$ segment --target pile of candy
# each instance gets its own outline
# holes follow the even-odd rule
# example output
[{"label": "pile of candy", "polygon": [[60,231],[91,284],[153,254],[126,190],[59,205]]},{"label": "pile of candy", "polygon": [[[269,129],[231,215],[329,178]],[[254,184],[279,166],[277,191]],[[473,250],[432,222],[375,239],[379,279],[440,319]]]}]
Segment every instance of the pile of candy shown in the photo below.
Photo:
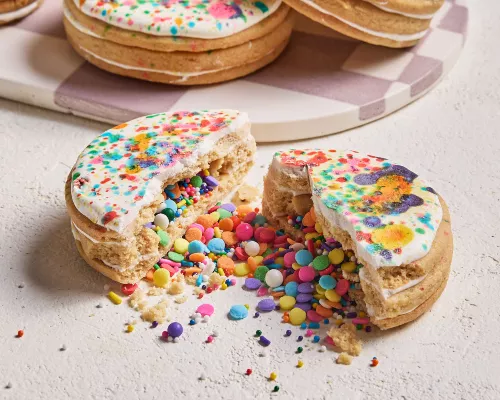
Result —
[{"label": "pile of candy", "polygon": [[[165,288],[174,274],[182,273],[188,282],[198,287],[197,295],[200,299],[216,290],[224,290],[237,283],[233,276],[245,277],[246,289],[257,291],[257,296],[267,296],[259,302],[255,316],[259,317],[259,312],[282,311],[282,321],[307,330],[305,336],[313,336],[313,342],[318,343],[321,338],[312,331],[320,327],[320,323],[329,324],[332,318],[337,326],[350,321],[359,330],[371,331],[369,320],[363,312],[356,311],[356,304],[349,296],[349,289],[359,289],[359,283],[355,283],[360,266],[351,251],[344,251],[339,243],[333,239],[323,237],[321,227],[316,221],[314,208],[303,216],[288,217],[289,223],[303,232],[303,238],[295,240],[281,230],[277,230],[268,225],[266,218],[255,209],[247,205],[238,206],[228,203],[212,207],[207,214],[199,216],[195,223],[189,226],[183,238],[176,239],[166,257],[160,260],[146,277],[157,286]],[[167,190],[167,204],[172,196],[180,203],[191,197],[195,200],[202,186],[193,179],[184,181],[180,197],[173,194],[173,187]],[[233,306],[229,312],[229,317],[236,320],[248,317],[247,309],[242,306]],[[215,186],[205,180],[207,193]],[[179,210],[189,204],[180,205]]]}]

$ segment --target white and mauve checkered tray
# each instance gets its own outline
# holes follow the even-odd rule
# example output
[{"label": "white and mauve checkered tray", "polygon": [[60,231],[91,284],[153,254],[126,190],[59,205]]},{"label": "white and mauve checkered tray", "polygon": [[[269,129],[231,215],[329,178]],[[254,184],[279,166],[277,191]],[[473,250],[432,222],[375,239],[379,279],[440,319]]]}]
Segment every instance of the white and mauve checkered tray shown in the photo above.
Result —
[{"label": "white and mauve checkered tray", "polygon": [[366,44],[343,37],[316,23],[300,17],[288,47],[279,59],[271,65],[242,79],[226,83],[204,87],[182,87],[151,83],[117,76],[100,70],[85,61],[74,52],[66,40],[62,22],[62,0],[45,0],[41,8],[20,22],[0,28],[0,96],[50,109],[116,124],[147,114],[171,110],[218,108],[233,108],[249,112],[253,125],[253,133],[259,142],[282,141],[314,137],[342,131],[382,117],[406,105],[424,94],[450,70],[458,58],[466,36],[468,12],[465,0],[447,0],[434,20],[427,36],[414,48],[402,50],[385,48]]}]

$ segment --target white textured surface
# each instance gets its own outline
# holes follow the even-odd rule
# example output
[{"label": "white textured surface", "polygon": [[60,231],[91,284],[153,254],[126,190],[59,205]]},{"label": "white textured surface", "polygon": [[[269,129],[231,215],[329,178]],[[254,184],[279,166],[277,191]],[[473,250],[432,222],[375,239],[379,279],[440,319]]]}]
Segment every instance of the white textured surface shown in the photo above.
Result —
[{"label": "white textured surface", "polygon": [[[363,354],[349,367],[336,365],[334,352],[320,353],[312,345],[300,357],[306,363],[302,369],[294,368],[298,359],[293,338],[282,338],[285,328],[276,314],[230,323],[224,315],[234,302],[256,304],[256,297],[236,287],[208,297],[217,308],[211,324],[185,328],[186,340],[179,344],[162,343],[156,338],[161,329],[152,330],[140,321],[134,333],[123,333],[125,321],[139,316],[126,306],[113,306],[104,296],[103,285],[109,282],[84,264],[76,253],[63,203],[63,182],[79,151],[107,125],[0,100],[0,252],[1,258],[0,399],[59,399],[90,398],[99,399],[252,398],[349,399],[380,398],[500,399],[500,320],[498,310],[500,279],[500,218],[499,125],[500,83],[498,46],[500,2],[484,1],[471,3],[470,35],[460,61],[447,78],[428,95],[392,116],[355,130],[322,139],[293,143],[297,147],[345,147],[382,155],[401,162],[427,178],[446,199],[451,209],[455,244],[453,270],[448,287],[433,309],[414,324],[387,333],[369,335]],[[259,146],[259,161],[249,181],[259,183],[264,170],[258,167],[269,160],[273,152],[290,144]],[[258,356],[261,349],[252,335],[259,327],[272,342],[265,357]],[[184,325],[197,302],[193,299],[174,313]],[[280,393],[271,394],[274,384],[264,378],[277,370]],[[214,327],[221,336],[211,345],[202,343]],[[374,355],[381,361],[377,369],[367,366]],[[14,338],[19,329],[26,330],[23,339]],[[248,367],[254,371],[250,378],[243,375]],[[197,379],[203,372],[208,377],[204,382]],[[101,310],[94,307],[101,301],[105,305]],[[4,389],[10,381],[13,388]],[[58,350],[64,344],[67,351]]]}]

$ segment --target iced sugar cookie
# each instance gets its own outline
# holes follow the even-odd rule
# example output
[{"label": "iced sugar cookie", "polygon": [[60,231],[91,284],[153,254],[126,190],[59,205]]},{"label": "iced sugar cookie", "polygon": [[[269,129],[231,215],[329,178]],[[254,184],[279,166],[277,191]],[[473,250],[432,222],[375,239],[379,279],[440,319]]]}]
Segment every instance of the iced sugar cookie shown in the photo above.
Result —
[{"label": "iced sugar cookie", "polygon": [[396,48],[413,46],[426,34],[433,16],[442,5],[445,0],[318,0],[284,0],[288,5],[304,15],[347,36],[373,44]]},{"label": "iced sugar cookie", "polygon": [[288,42],[292,27],[292,16],[288,7],[279,0],[229,2],[209,0],[205,1],[130,1],[104,2],[96,0],[65,0],[64,21],[68,38],[77,52],[96,66],[117,74],[158,82],[185,85],[214,83],[233,79],[250,73],[270,63],[282,52]]},{"label": "iced sugar cookie", "polygon": [[[66,184],[66,201],[77,246],[84,259],[95,269],[114,280],[123,283],[134,283],[143,278],[159,259],[165,255],[199,215],[224,198],[233,187],[239,183],[252,165],[256,144],[250,133],[250,125],[247,114],[232,110],[167,112],[138,118],[110,129],[93,140],[80,155],[71,171]],[[181,253],[187,251],[179,240],[174,250]]]},{"label": "iced sugar cookie", "polygon": [[9,23],[16,20],[20,19],[28,15],[37,9],[41,4],[43,0],[0,0],[0,25]]},{"label": "iced sugar cookie", "polygon": [[[343,248],[352,250],[362,267],[355,276],[349,270],[345,277],[361,283],[361,296],[352,295],[364,303],[373,323],[384,329],[400,325],[415,319],[427,310],[438,298],[445,286],[449,275],[453,249],[449,212],[445,203],[425,181],[406,167],[372,155],[364,155],[354,151],[291,150],[276,153],[264,182],[263,213],[274,223],[293,234],[298,233],[288,223],[288,216],[302,215],[305,226],[319,223],[324,236],[334,238],[341,243]],[[314,211],[302,214],[312,206]],[[331,262],[343,262],[335,259],[332,255]]]}]

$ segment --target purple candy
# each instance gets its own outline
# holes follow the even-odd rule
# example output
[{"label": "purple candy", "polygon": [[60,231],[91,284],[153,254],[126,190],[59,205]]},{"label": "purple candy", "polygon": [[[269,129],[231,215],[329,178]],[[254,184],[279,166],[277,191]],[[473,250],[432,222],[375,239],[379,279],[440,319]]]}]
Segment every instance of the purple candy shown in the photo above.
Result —
[{"label": "purple candy", "polygon": [[167,327],[168,335],[174,338],[181,336],[183,332],[183,328],[181,324],[177,322],[173,322]]},{"label": "purple candy", "polygon": [[265,337],[264,336],[260,336],[259,338],[259,342],[262,346],[266,347],[270,345],[271,343],[271,341]]},{"label": "purple candy", "polygon": [[257,306],[258,309],[265,312],[272,311],[275,309],[275,303],[273,299],[264,299],[260,301]]},{"label": "purple candy", "polygon": [[300,303],[303,303],[310,302],[313,297],[311,294],[307,293],[299,293],[296,298],[296,301]]},{"label": "purple candy", "polygon": [[299,308],[306,312],[312,309],[312,307],[311,303],[296,303],[294,307]]},{"label": "purple candy", "polygon": [[215,187],[219,185],[219,182],[214,177],[210,176],[206,176],[204,179],[208,186],[212,186]]},{"label": "purple candy", "polygon": [[245,287],[251,290],[257,290],[261,285],[262,284],[260,280],[255,278],[247,278],[245,281]]},{"label": "purple candy", "polygon": [[230,203],[227,203],[222,205],[221,204],[220,208],[225,209],[227,211],[232,213],[233,212],[236,210],[236,206],[234,204]]},{"label": "purple candy", "polygon": [[302,283],[298,285],[298,292],[301,293],[312,293],[314,290],[314,285],[311,283]]}]

